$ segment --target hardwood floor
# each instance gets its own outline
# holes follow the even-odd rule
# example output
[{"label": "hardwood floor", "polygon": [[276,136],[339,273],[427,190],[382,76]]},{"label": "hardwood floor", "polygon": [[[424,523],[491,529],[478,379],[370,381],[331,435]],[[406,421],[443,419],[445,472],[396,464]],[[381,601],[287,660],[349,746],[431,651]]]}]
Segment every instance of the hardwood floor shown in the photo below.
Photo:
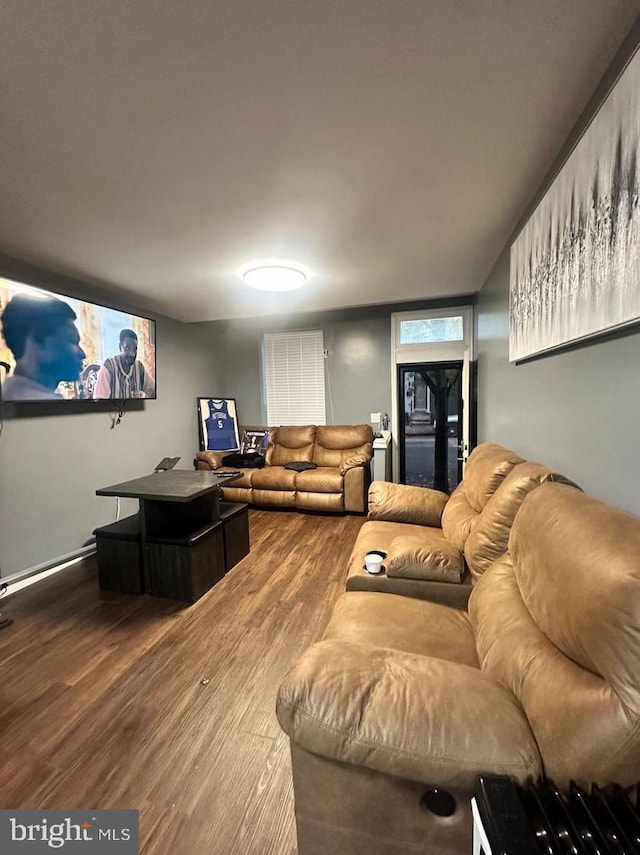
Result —
[{"label": "hardwood floor", "polygon": [[140,852],[148,855],[288,855],[296,852],[293,800],[288,741],[278,726],[274,711],[277,686],[298,653],[321,636],[336,598],[344,589],[347,559],[364,517],[335,517],[289,512],[250,511],[251,553],[192,607],[158,598],[99,593],[94,557],[1,601],[2,612],[15,622],[0,633],[0,729],[3,735],[0,808],[135,808],[140,810]]}]

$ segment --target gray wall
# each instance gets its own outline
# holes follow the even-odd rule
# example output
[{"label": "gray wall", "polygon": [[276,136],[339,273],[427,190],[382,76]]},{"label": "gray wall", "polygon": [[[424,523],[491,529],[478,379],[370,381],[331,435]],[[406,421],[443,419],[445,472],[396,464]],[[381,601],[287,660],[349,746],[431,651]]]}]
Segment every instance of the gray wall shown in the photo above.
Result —
[{"label": "gray wall", "polygon": [[266,414],[262,407],[260,360],[262,334],[266,332],[308,329],[323,329],[325,348],[328,352],[326,378],[327,424],[368,423],[372,411],[384,410],[390,413],[391,401],[390,348],[390,310],[362,310],[357,317],[351,312],[318,313],[313,315],[280,316],[258,319],[200,324],[214,342],[225,385],[215,393],[236,398],[240,422],[244,424],[266,424]]},{"label": "gray wall", "polygon": [[640,372],[638,368],[640,333],[637,328],[622,335],[599,339],[516,366],[508,362],[509,246],[562,165],[628,59],[640,42],[640,23],[639,19],[571,133],[531,204],[522,216],[479,296],[477,307],[478,381],[478,439],[501,442],[525,456],[556,467],[593,495],[640,514],[640,466],[637,448],[638,426],[640,422]]},{"label": "gray wall", "polygon": [[507,445],[526,457],[556,467],[591,494],[640,514],[640,458],[637,448],[638,426],[640,422],[640,372],[638,368],[640,332],[593,343],[518,365],[508,362],[508,254],[505,250],[481,293],[478,308],[478,440],[491,440]]},{"label": "gray wall", "polygon": [[266,414],[262,406],[261,377],[261,342],[263,332],[311,329],[323,329],[327,357],[326,416],[327,424],[369,423],[371,412],[392,412],[391,389],[391,315],[395,312],[442,308],[457,305],[468,305],[474,300],[468,295],[444,300],[389,304],[313,313],[198,324],[206,332],[215,348],[217,363],[224,378],[224,387],[215,393],[236,399],[241,424],[266,425]]},{"label": "gray wall", "polygon": [[[182,456],[178,468],[190,468],[198,445],[196,398],[214,395],[236,398],[241,424],[264,424],[266,417],[262,407],[260,353],[262,335],[264,331],[322,328],[327,352],[327,423],[368,423],[371,411],[391,411],[391,312],[436,307],[443,302],[393,305],[303,315],[279,316],[251,320],[185,324],[157,316],[157,400],[129,402],[122,423],[113,429],[107,405],[80,402],[34,405],[4,404],[4,428],[0,441],[0,496],[1,506],[0,571],[3,578],[74,554],[90,541],[93,529],[115,519],[116,499],[95,496],[95,489],[148,473],[163,456]],[[150,314],[96,284],[83,283],[0,256],[0,275],[145,315]],[[138,506],[134,500],[121,500],[121,516],[133,513]]]},{"label": "gray wall", "polygon": [[[4,403],[4,428],[0,440],[0,569],[3,577],[23,571],[74,552],[86,543],[95,527],[115,519],[116,499],[94,496],[97,488],[149,473],[163,456],[182,456],[177,468],[190,468],[198,445],[196,397],[216,391],[221,376],[204,330],[157,316],[157,400],[131,402],[121,424],[112,429],[108,405],[88,402],[23,405]],[[148,316],[144,311],[102,291],[59,277],[55,277],[4,259],[0,274]],[[134,511],[138,504],[131,500],[122,500],[122,516]]]}]

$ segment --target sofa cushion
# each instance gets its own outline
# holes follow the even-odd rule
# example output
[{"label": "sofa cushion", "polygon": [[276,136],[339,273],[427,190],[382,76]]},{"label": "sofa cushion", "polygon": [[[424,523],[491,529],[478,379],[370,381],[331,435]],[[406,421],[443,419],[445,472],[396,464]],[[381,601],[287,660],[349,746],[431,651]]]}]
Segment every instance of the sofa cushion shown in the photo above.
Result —
[{"label": "sofa cushion", "polygon": [[358,642],[455,662],[469,666],[478,667],[478,660],[471,624],[466,612],[426,601],[377,592],[347,591],[338,599],[331,618],[323,636],[324,639],[339,639],[345,642]]},{"label": "sofa cushion", "polygon": [[408,537],[396,537],[391,541],[385,561],[387,575],[391,577],[399,577],[460,583],[465,570],[463,556],[457,548],[443,537],[415,535]]},{"label": "sofa cushion", "polygon": [[296,489],[301,492],[336,493],[342,493],[343,487],[343,479],[339,470],[329,467],[318,467],[310,470],[299,472],[296,478]]},{"label": "sofa cushion", "polygon": [[464,481],[459,484],[451,495],[443,511],[441,521],[442,530],[446,538],[457,547],[460,551],[464,551],[465,544],[478,514],[472,507],[466,499]]},{"label": "sofa cushion", "polygon": [[635,783],[640,765],[640,673],[638,669],[638,641],[640,634],[640,519],[564,485],[546,483],[529,493],[516,516],[510,536],[509,551],[478,579],[468,605],[482,669],[509,688],[523,706],[540,748],[546,773],[562,788],[573,778],[585,785],[617,781],[624,786]]},{"label": "sofa cushion", "polygon": [[295,490],[265,489],[252,489],[251,494],[252,501],[255,505],[267,507],[295,508],[296,504],[297,494]]},{"label": "sofa cushion", "polygon": [[354,465],[361,465],[367,463],[372,457],[373,432],[371,425],[333,425],[317,426],[312,460],[320,466],[344,469]]},{"label": "sofa cushion", "polygon": [[439,527],[444,508],[449,500],[447,494],[433,489],[414,486],[410,486],[384,481],[374,481],[369,488],[368,497],[368,519],[411,524],[433,527]]},{"label": "sofa cushion", "polygon": [[287,462],[304,460],[312,461],[316,429],[314,425],[306,426],[292,426],[273,428],[269,433],[269,444],[265,454],[266,466],[284,466]]},{"label": "sofa cushion", "polygon": [[[236,489],[241,488],[251,488],[251,480],[253,475],[256,470],[252,469],[239,469],[236,471],[240,472],[240,477],[229,483]],[[223,489],[227,489],[226,485]]]},{"label": "sofa cushion", "polygon": [[196,454],[194,461],[195,469],[214,470],[221,468],[223,459],[227,454],[227,452],[209,451],[201,451]]},{"label": "sofa cushion", "polygon": [[640,630],[640,518],[563,485],[545,484],[528,496],[521,510],[528,510],[523,517],[517,516],[512,529],[509,545],[515,577],[524,603],[535,622],[555,646],[574,662],[606,679],[628,709],[637,717],[640,736],[640,672],[638,668],[638,644]]},{"label": "sofa cushion", "polygon": [[454,544],[460,551],[464,552],[466,542],[478,517],[493,494],[515,465],[524,462],[522,458],[514,452],[495,443],[483,443],[473,450],[467,463],[463,480],[457,486],[443,510],[441,524],[446,538]]},{"label": "sofa cushion", "polygon": [[[523,784],[541,774],[540,758],[535,741],[519,704],[505,688],[477,669],[427,656],[416,656],[361,642],[346,644],[325,639],[307,648],[286,677],[278,693],[276,710],[279,723],[293,743],[314,754],[357,767],[375,770],[397,779],[406,787],[406,781],[428,782],[450,790],[460,787],[471,793],[479,772],[487,770],[510,775]],[[364,841],[362,847],[344,849],[313,848],[313,852],[344,851],[364,853],[375,847],[374,852],[436,852],[431,846],[396,847],[388,841]],[[373,799],[368,808],[372,811],[385,809]],[[438,847],[437,853],[454,851]],[[320,787],[314,795],[324,795]]]},{"label": "sofa cushion", "polygon": [[305,491],[297,489],[295,493],[295,507],[300,510],[307,510],[325,513],[340,513],[344,511],[344,498],[342,493],[310,491]]},{"label": "sofa cushion", "polygon": [[[222,499],[226,502],[241,503],[246,503],[253,504],[254,500],[252,487],[235,488],[230,485],[228,486],[222,487],[221,494]],[[276,495],[274,492],[272,495]]]},{"label": "sofa cushion", "polygon": [[515,516],[525,498],[532,490],[549,481],[564,483],[579,488],[563,476],[547,467],[534,462],[525,462],[515,466],[498,487],[473,525],[464,545],[464,555],[471,573],[476,579],[506,552],[510,533]]},{"label": "sofa cushion", "polygon": [[252,470],[251,479],[251,485],[254,489],[291,491],[295,490],[295,484],[298,473],[284,468],[284,466],[267,466],[262,469]]},{"label": "sofa cushion", "polygon": [[526,462],[518,455],[509,449],[494,443],[484,443],[476,447],[469,457],[466,467],[462,484],[468,503],[477,513],[481,512],[499,485],[516,464]]},{"label": "sofa cushion", "polygon": [[370,461],[370,457],[361,452],[349,453],[346,457],[343,457],[342,463],[339,468],[342,474],[344,474],[351,469],[367,466]]}]

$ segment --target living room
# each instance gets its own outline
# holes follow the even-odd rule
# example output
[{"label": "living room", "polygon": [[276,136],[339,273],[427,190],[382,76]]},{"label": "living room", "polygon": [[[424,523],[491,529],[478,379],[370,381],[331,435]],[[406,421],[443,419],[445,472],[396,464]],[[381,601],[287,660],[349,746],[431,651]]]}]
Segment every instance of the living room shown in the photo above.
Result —
[{"label": "living room", "polygon": [[[72,237],[78,252],[60,255],[67,238],[55,226],[55,209],[46,225],[32,203],[22,203],[16,190],[20,184],[49,206],[62,184],[75,202],[77,219],[91,219],[88,212],[101,207],[100,199],[87,195],[82,183],[91,172],[90,146],[100,155],[99,138],[86,139],[87,155],[76,173],[44,169],[42,163],[56,163],[55,127],[24,137],[25,114],[8,112],[2,135],[16,165],[2,171],[3,213],[0,231],[2,277],[151,317],[156,321],[157,361],[157,399],[128,406],[117,425],[110,409],[74,403],[62,414],[62,404],[3,405],[0,478],[3,532],[0,554],[0,581],[39,571],[93,551],[92,531],[115,519],[115,501],[94,495],[97,488],[150,473],[160,458],[179,455],[181,468],[190,468],[198,446],[196,399],[206,395],[234,398],[242,425],[265,425],[260,359],[262,335],[270,331],[322,329],[327,356],[331,401],[327,401],[327,424],[367,424],[372,412],[385,411],[397,419],[392,391],[392,314],[399,312],[473,304],[475,315],[477,440],[501,443],[529,460],[540,460],[577,482],[588,494],[639,515],[634,429],[640,381],[636,367],[637,325],[517,364],[508,360],[510,246],[640,43],[636,3],[620,1],[603,8],[586,0],[568,50],[581,75],[550,81],[544,92],[563,90],[548,116],[546,102],[529,105],[527,132],[512,143],[514,148],[527,149],[529,131],[538,126],[546,141],[525,162],[527,172],[514,172],[520,161],[498,158],[485,164],[486,177],[501,190],[512,188],[500,221],[484,222],[472,185],[451,207],[471,209],[478,234],[459,233],[467,254],[474,255],[473,241],[490,238],[493,256],[478,252],[478,282],[472,289],[451,287],[435,294],[428,272],[408,297],[398,282],[398,271],[390,264],[374,302],[347,297],[342,304],[308,309],[303,295],[267,305],[257,302],[230,316],[208,314],[210,282],[200,268],[191,277],[200,281],[203,311],[199,316],[197,300],[185,301],[184,316],[168,310],[172,291],[181,292],[179,279],[162,295],[135,290],[136,275],[108,268],[109,248],[102,245],[98,229],[118,220],[118,208],[108,209],[81,238]],[[47,42],[46,19],[40,19],[29,36],[29,15],[14,4],[15,30],[7,26],[5,60],[15,86],[11,97],[29,113],[52,96],[45,85],[47,68],[36,63],[29,80],[42,80],[41,95],[21,89],[18,65]],[[28,606],[12,608],[11,584],[1,610],[15,621],[0,639],[10,653],[8,669],[20,668],[19,651],[11,648],[11,634],[29,625],[35,608],[49,615],[51,633],[60,598],[74,603],[74,585],[52,578],[30,588],[42,590]],[[259,560],[261,544],[269,541],[267,511],[258,511],[252,548],[257,574],[246,590],[256,591],[257,580],[269,581],[268,563],[286,543],[270,544]],[[349,240],[348,193],[336,223],[315,223],[327,246]],[[555,50],[571,35],[563,2],[545,3],[549,19],[540,36],[557,27]],[[127,176],[138,168],[147,191],[164,167],[137,160],[127,164]],[[159,619],[179,614],[164,602],[156,616],[147,604],[143,608],[148,644]],[[474,3],[457,3],[452,27],[474,28]],[[385,253],[411,253],[399,225],[384,242]],[[328,618],[330,604],[323,604],[303,632],[309,642]],[[383,181],[373,192],[365,215],[374,221],[386,188]],[[294,538],[300,535],[298,515],[278,514],[278,523]],[[348,549],[362,518],[355,524],[342,521],[340,548]],[[147,253],[144,230],[134,238],[129,263]],[[269,629],[275,633],[284,613],[268,602],[264,610],[275,618]],[[431,211],[420,227],[438,233],[438,212]],[[26,784],[19,806],[38,808],[55,805],[32,802]],[[506,3],[490,11],[497,37]],[[66,74],[76,75],[84,57],[71,54]],[[341,571],[334,566],[329,595],[337,596]],[[136,512],[135,500],[122,499],[121,516]],[[107,51],[96,26],[88,43]],[[263,710],[268,734],[275,739],[277,724]],[[306,580],[305,597],[319,598],[319,591]],[[48,769],[39,751],[33,774]],[[336,546],[321,563],[340,561]],[[421,200],[407,205],[404,215],[416,214]],[[286,85],[276,64],[273,86]],[[20,243],[30,221],[35,238]],[[260,255],[266,255],[264,235],[258,228]],[[248,178],[243,193],[257,204]],[[194,668],[191,676],[196,683],[208,676]],[[166,256],[155,262],[160,282]],[[87,645],[77,655],[101,655]],[[68,804],[81,805],[81,793],[75,792]],[[117,8],[109,22],[117,35]],[[165,680],[159,664],[152,679]],[[242,598],[241,584],[233,578],[237,597]],[[334,519],[321,519],[324,534]],[[219,619],[218,600],[209,616]],[[62,114],[64,92],[56,91]],[[126,187],[119,198],[126,209]],[[345,223],[346,234],[332,234]],[[419,263],[437,263],[435,255]],[[304,623],[296,612],[297,631]],[[427,172],[441,168],[427,162]],[[473,120],[464,129],[472,134]]]}]

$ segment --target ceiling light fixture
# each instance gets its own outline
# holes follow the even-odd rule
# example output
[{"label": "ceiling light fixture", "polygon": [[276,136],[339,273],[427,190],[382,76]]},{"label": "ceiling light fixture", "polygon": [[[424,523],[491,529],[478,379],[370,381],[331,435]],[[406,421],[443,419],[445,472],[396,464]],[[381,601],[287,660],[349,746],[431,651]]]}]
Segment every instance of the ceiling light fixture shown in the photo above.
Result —
[{"label": "ceiling light fixture", "polygon": [[307,281],[307,274],[300,267],[289,264],[279,263],[267,263],[252,266],[244,272],[242,277],[245,283],[251,287],[261,290],[279,292],[294,290],[303,287]]}]

